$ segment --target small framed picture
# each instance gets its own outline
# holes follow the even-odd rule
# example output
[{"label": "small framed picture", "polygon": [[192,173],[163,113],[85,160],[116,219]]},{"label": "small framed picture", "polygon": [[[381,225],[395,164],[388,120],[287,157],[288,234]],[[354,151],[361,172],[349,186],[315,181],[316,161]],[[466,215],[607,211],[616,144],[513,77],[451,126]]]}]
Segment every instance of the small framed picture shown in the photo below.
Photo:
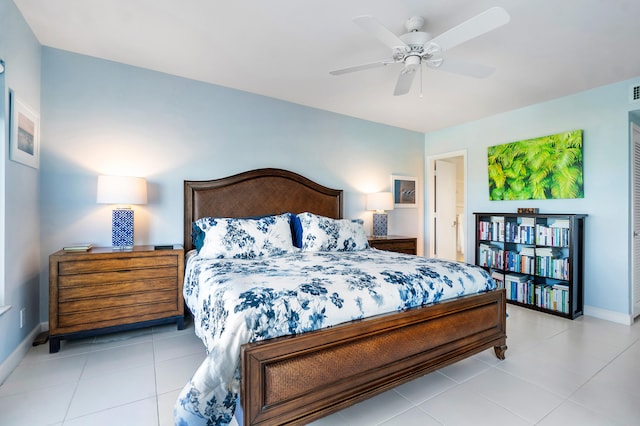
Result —
[{"label": "small framed picture", "polygon": [[14,92],[10,91],[9,95],[10,109],[10,159],[12,160],[37,169],[39,165],[40,133],[40,122],[38,113],[16,97]]},{"label": "small framed picture", "polygon": [[417,208],[417,181],[415,177],[408,176],[392,175],[392,189],[394,201],[394,208]]}]

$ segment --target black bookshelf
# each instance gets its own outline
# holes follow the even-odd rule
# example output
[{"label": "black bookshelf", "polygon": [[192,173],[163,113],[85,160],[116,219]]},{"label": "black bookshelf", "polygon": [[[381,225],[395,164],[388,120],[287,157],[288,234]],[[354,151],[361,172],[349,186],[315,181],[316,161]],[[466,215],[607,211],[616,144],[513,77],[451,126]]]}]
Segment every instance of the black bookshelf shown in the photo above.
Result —
[{"label": "black bookshelf", "polygon": [[584,226],[586,215],[582,214],[496,213],[475,213],[476,227],[476,264],[486,269],[492,276],[498,285],[506,289],[508,303],[521,306],[566,318],[573,319],[583,314]]}]

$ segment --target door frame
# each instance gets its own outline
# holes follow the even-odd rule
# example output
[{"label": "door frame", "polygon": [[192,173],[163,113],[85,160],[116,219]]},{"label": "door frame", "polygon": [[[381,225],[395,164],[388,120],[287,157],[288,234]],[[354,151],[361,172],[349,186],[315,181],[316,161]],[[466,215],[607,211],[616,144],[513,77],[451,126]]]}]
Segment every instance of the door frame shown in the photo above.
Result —
[{"label": "door frame", "polygon": [[630,244],[631,259],[630,266],[630,302],[631,322],[633,322],[635,317],[639,316],[640,312],[636,307],[635,299],[637,295],[635,294],[636,280],[640,279],[636,274],[635,270],[637,265],[635,265],[636,260],[635,239],[640,237],[635,237],[636,228],[639,224],[636,223],[636,215],[640,213],[636,211],[635,207],[636,203],[636,198],[640,196],[640,188],[636,188],[635,181],[636,168],[635,157],[636,144],[635,135],[636,130],[640,131],[640,126],[632,121],[630,124],[630,139],[631,145],[630,154],[631,172],[630,187],[631,195],[630,200],[631,212],[630,217],[631,221]]},{"label": "door frame", "polygon": [[[463,157],[463,170],[464,174],[463,189],[463,198],[464,206],[463,211],[465,235],[468,240],[469,233],[466,231],[469,229],[466,211],[467,211],[467,149],[428,156],[426,163],[426,172],[425,199],[428,200],[425,209],[425,228],[428,235],[426,239],[428,244],[428,257],[434,257],[434,253],[435,241],[434,237],[435,233],[434,214],[433,207],[435,203],[435,194],[432,189],[434,185],[434,179],[435,161],[456,157]],[[465,262],[468,257],[468,245],[465,240],[464,255]]]}]

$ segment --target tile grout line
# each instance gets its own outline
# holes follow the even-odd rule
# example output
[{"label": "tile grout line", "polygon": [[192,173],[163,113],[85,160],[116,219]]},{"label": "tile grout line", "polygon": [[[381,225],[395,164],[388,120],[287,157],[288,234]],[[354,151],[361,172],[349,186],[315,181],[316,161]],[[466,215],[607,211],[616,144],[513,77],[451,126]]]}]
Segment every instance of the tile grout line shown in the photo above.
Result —
[{"label": "tile grout line", "polygon": [[154,382],[154,389],[156,405],[157,425],[160,426],[161,421],[160,406],[158,391],[157,365],[156,364],[156,349],[155,345],[156,337],[156,333],[153,329],[152,336],[152,356],[153,360]]},{"label": "tile grout line", "polygon": [[[615,418],[613,418],[608,414],[600,411],[591,407],[585,405],[577,401],[571,400],[571,397],[581,390],[595,378],[599,374],[621,356],[626,352],[631,349],[631,347],[640,341],[640,338],[636,338],[636,340],[626,347],[613,358],[609,361],[603,366],[595,372],[581,385],[567,397],[563,403],[570,402],[578,405],[596,413],[610,420],[617,421]],[[551,412],[547,414],[547,416],[552,413]],[[554,409],[552,412],[556,410]]]},{"label": "tile grout line", "polygon": [[[578,405],[599,414],[608,419],[614,420],[607,414],[586,406],[577,401],[571,400],[571,397],[577,393],[589,383],[601,372],[610,365],[623,354],[628,351],[631,347],[640,341],[640,338],[636,338],[633,342],[621,351],[616,354],[612,359],[608,361],[601,367],[591,375],[588,378],[585,382],[580,385],[566,397],[562,397],[563,399],[562,403],[545,415],[537,424],[541,422],[561,407],[564,403],[570,402]],[[575,325],[571,324],[574,329],[581,326],[584,331],[584,323],[580,322]],[[563,332],[567,332],[572,329],[569,328]]]},{"label": "tile grout line", "polygon": [[[526,423],[530,423],[529,421],[511,409],[503,405],[472,389],[468,389],[472,392],[477,396],[505,410],[512,414]],[[525,379],[500,369],[498,367],[499,364],[489,366],[491,368],[480,374],[483,374],[491,369],[510,375],[516,378],[532,385],[537,386]],[[469,379],[470,380],[480,375],[476,375]],[[467,381],[457,385],[460,386]],[[534,422],[530,424],[535,424]],[[428,413],[429,415],[434,416]]]},{"label": "tile grout line", "polygon": [[[67,421],[67,417],[69,413],[70,408],[73,402],[79,387],[80,381],[85,370],[89,358],[89,354],[93,352],[91,348],[86,355],[83,365],[77,380],[75,384],[74,390],[68,404],[63,417],[62,423],[63,425]],[[91,346],[92,347],[94,343],[93,339]]]}]

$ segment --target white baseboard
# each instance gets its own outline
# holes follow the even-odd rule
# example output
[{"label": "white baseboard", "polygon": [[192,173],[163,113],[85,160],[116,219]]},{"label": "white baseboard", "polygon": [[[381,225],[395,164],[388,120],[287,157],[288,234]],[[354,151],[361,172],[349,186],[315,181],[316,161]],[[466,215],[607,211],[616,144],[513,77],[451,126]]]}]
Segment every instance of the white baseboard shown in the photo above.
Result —
[{"label": "white baseboard", "polygon": [[10,310],[12,306],[10,305],[0,305],[0,316],[2,316],[2,315]]},{"label": "white baseboard", "polygon": [[32,346],[32,344],[37,335],[42,331],[42,324],[38,324],[23,340],[13,352],[7,358],[7,359],[0,364],[0,384],[3,383],[24,357]]},{"label": "white baseboard", "polygon": [[584,305],[584,315],[585,315],[605,320],[625,325],[629,325],[633,324],[633,319],[632,315],[620,313],[621,312],[611,311],[591,306]]}]

